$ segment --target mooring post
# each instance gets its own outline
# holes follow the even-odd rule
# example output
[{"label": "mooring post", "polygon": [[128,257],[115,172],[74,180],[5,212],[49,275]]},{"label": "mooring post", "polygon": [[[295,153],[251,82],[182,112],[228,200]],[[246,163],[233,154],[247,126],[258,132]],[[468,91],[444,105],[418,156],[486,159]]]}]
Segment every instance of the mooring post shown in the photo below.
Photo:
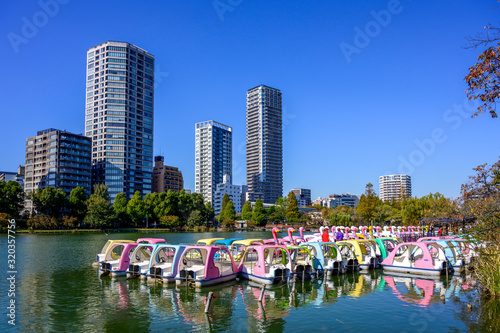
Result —
[{"label": "mooring post", "polygon": [[209,292],[207,301],[205,309],[205,313],[208,313],[209,311],[209,310],[213,296],[213,292]]},{"label": "mooring post", "polygon": [[261,288],[261,292],[258,300],[260,302],[262,302],[263,296],[264,298],[265,290],[265,286],[264,284]]}]

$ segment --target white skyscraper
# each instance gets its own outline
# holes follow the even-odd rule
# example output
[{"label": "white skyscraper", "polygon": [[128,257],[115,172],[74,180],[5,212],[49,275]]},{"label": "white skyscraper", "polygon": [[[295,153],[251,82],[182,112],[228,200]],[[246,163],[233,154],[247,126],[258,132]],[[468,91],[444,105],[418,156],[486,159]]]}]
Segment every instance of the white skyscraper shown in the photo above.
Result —
[{"label": "white skyscraper", "polygon": [[400,200],[404,197],[411,197],[412,193],[411,176],[407,175],[400,174],[398,175],[385,175],[379,177],[379,196],[381,200],[386,201],[396,200]]},{"label": "white skyscraper", "polygon": [[195,144],[195,192],[202,194],[205,202],[210,202],[213,204],[214,197],[213,196],[218,184],[223,184],[225,175],[230,185],[232,177],[232,128],[214,121],[199,122],[195,126],[195,133],[196,137]]}]

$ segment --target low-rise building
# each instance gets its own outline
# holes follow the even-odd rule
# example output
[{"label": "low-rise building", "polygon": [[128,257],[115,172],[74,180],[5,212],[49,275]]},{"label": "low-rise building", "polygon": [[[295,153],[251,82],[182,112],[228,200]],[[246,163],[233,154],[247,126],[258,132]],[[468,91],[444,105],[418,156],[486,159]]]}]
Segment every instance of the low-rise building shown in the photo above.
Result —
[{"label": "low-rise building", "polygon": [[[36,136],[32,137],[26,139],[26,147],[24,189],[27,194],[37,189],[48,187],[61,188],[68,196],[75,187],[82,187],[88,196],[91,191],[91,139],[85,136],[51,128],[39,131]],[[33,211],[31,203],[28,199],[25,206],[28,210]]]},{"label": "low-rise building", "polygon": [[181,171],[176,167],[164,165],[164,156],[155,156],[155,165],[153,169],[153,192],[159,193],[166,192],[170,190],[177,192],[180,192],[183,188],[183,176]]}]

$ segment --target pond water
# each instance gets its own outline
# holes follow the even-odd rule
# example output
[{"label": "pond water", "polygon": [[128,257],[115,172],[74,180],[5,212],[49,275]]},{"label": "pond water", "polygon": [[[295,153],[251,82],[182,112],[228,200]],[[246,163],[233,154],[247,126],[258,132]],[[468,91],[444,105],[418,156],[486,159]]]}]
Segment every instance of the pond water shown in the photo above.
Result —
[{"label": "pond water", "polygon": [[[82,234],[16,235],[16,254],[15,327],[8,324],[9,288],[7,259],[1,266],[4,278],[0,280],[0,299],[4,314],[0,324],[0,331],[39,332],[157,332],[164,331],[187,332],[302,332],[308,330],[346,332],[491,332],[500,330],[498,319],[500,306],[497,300],[484,305],[477,295],[476,284],[468,276],[433,279],[422,277],[384,275],[380,269],[366,274],[348,274],[299,283],[294,294],[291,285],[284,284],[265,291],[263,302],[258,302],[261,291],[259,287],[246,281],[237,281],[223,285],[199,289],[148,283],[138,280],[100,278],[97,269],[91,266],[97,254],[108,239],[136,239],[140,237],[162,237],[172,244],[192,243],[201,238],[217,237],[270,238],[270,232],[243,232],[239,233],[188,233],[140,234],[136,233]],[[210,290],[215,294],[209,313],[204,313],[206,299]],[[1,237],[0,246],[7,254],[7,237]]]}]

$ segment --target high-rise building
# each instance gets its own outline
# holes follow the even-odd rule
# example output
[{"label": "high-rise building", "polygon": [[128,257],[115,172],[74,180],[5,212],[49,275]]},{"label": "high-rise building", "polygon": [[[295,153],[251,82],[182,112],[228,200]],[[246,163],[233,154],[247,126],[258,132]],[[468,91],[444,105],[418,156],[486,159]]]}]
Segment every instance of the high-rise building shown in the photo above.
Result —
[{"label": "high-rise building", "polygon": [[92,138],[92,182],[107,184],[112,201],[118,193],[122,192],[129,198],[138,190],[142,195],[152,192],[154,90],[154,56],[146,51],[134,45],[124,42],[108,41],[90,48],[87,52],[87,67],[85,135]]},{"label": "high-rise building", "polygon": [[[68,195],[76,187],[82,187],[85,191],[87,195],[90,195],[91,185],[91,139],[85,136],[51,128],[37,132],[37,136],[26,139],[26,148],[24,189],[27,194],[39,188],[51,187],[60,188]],[[26,209],[32,211],[32,206],[30,201],[26,201]]]},{"label": "high-rise building", "polygon": [[297,201],[299,207],[303,207],[310,206],[312,202],[311,199],[311,190],[309,189],[300,188],[296,189],[292,189],[291,191],[295,194]]},{"label": "high-rise building", "polygon": [[412,196],[411,176],[402,174],[396,175],[385,175],[379,177],[379,196],[381,200],[385,202],[393,200],[400,200],[404,197],[408,198]]},{"label": "high-rise building", "polygon": [[153,192],[159,193],[166,192],[169,190],[176,192],[180,192],[183,188],[183,176],[177,167],[170,166],[164,165],[164,156],[155,156],[155,165],[153,169]]},{"label": "high-rise building", "polygon": [[195,124],[195,192],[203,194],[205,203],[210,201],[213,205],[213,194],[216,189],[217,184],[224,183],[224,177],[227,177],[229,183],[231,183],[232,175],[232,128],[214,121],[207,121]]},{"label": "high-rise building", "polygon": [[280,90],[263,85],[260,85],[247,91],[246,108],[246,164],[248,192],[247,196],[251,202],[260,198],[266,203],[274,203],[283,194],[283,154],[282,131],[282,95]]}]

